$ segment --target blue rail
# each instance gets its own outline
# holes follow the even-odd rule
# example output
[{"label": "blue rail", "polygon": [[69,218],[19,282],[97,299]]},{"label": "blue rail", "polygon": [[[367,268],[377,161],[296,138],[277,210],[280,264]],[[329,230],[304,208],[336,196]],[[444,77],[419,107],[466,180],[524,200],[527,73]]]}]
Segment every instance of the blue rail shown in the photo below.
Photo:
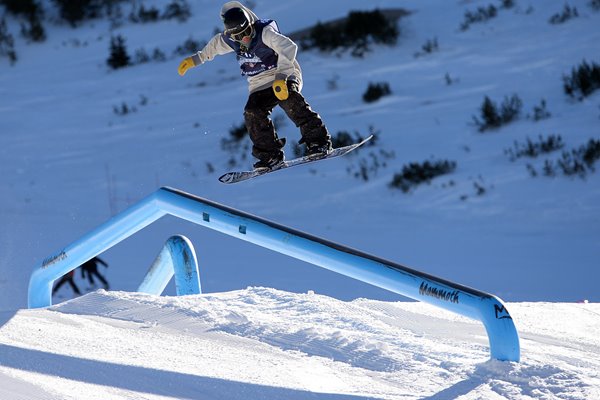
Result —
[{"label": "blue rail", "polygon": [[397,264],[275,223],[172,188],[162,188],[152,194],[70,245],[44,260],[32,274],[29,287],[29,307],[44,307],[51,304],[51,286],[56,279],[162,217],[169,214],[327,269],[391,291],[416,300],[425,302],[482,322],[488,334],[491,357],[498,360],[519,361],[520,357],[519,337],[513,321],[506,307],[500,299],[492,295]]},{"label": "blue rail", "polygon": [[163,294],[162,293],[173,276],[175,277],[176,294],[179,296],[184,295],[201,294],[201,287],[197,261],[195,252],[190,240],[181,235],[176,235],[169,238],[161,251],[149,269],[144,279],[136,291],[140,292],[157,295]]}]

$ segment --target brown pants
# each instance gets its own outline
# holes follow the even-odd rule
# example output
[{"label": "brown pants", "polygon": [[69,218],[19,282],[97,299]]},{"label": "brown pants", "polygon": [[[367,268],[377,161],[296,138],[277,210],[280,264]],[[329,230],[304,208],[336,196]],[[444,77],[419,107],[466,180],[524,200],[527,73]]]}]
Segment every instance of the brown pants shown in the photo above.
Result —
[{"label": "brown pants", "polygon": [[299,91],[297,83],[288,80],[289,98],[283,101],[278,99],[271,88],[266,89],[251,93],[244,110],[245,123],[253,144],[252,156],[262,160],[267,160],[283,148],[285,141],[278,138],[270,116],[275,106],[279,105],[300,130],[303,143],[309,144],[313,143],[324,144],[330,140],[330,136],[318,113],[313,110]]}]

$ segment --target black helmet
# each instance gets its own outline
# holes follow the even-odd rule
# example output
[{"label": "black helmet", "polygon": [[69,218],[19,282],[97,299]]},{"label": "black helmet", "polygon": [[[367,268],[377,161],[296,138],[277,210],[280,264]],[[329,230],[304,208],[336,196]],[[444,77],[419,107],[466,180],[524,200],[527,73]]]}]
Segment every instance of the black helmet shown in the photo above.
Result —
[{"label": "black helmet", "polygon": [[234,40],[241,41],[243,37],[250,36],[252,35],[252,26],[250,18],[247,12],[240,8],[233,8],[226,11],[222,16],[226,34],[230,36]]}]

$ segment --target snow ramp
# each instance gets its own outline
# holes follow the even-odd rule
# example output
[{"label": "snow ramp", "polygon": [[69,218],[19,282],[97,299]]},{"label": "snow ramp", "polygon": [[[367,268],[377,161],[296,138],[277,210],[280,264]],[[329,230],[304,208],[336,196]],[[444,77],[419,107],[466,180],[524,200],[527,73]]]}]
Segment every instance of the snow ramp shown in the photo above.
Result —
[{"label": "snow ramp", "polygon": [[523,357],[519,363],[488,360],[487,340],[483,326],[478,322],[421,302],[389,302],[361,299],[348,302],[313,293],[292,293],[270,288],[253,287],[234,291],[185,296],[158,296],[139,293],[100,290],[47,308],[20,310],[0,330],[0,399],[166,400],[170,399],[277,400],[349,400],[368,399],[405,400],[479,400],[484,399],[533,400],[600,400],[600,342],[598,331],[600,324],[600,304],[508,303],[518,323],[523,345]]}]

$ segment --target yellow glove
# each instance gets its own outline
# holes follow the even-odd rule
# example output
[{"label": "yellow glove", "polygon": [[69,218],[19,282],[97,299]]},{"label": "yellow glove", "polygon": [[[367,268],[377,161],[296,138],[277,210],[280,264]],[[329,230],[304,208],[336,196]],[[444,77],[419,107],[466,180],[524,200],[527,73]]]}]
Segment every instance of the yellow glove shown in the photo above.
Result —
[{"label": "yellow glove", "polygon": [[192,58],[193,57],[187,57],[179,64],[178,71],[179,75],[182,76],[191,68],[195,67],[196,66]]},{"label": "yellow glove", "polygon": [[288,99],[289,95],[287,84],[285,79],[279,79],[275,80],[272,86],[275,95],[278,99],[283,101]]}]

